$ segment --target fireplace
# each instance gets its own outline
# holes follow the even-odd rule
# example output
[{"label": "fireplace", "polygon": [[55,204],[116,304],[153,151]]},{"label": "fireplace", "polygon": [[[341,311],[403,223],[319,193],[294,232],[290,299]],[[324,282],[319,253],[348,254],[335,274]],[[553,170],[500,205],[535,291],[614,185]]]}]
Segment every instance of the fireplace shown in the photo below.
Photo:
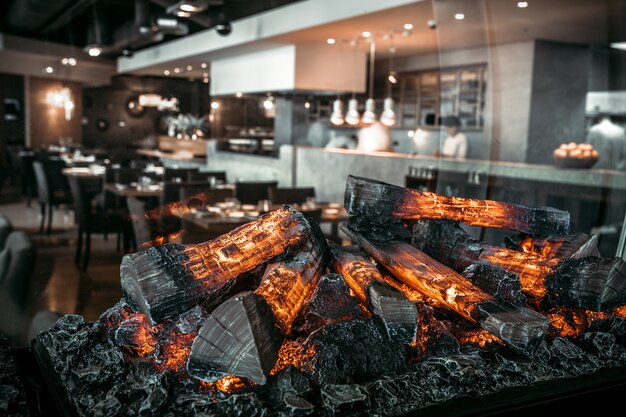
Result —
[{"label": "fireplace", "polygon": [[[399,187],[365,178],[348,177],[344,204],[351,216],[344,230],[353,243],[342,247],[326,241],[319,228],[288,205],[203,244],[155,246],[124,257],[120,269],[124,297],[92,323],[78,315],[66,315],[35,339],[33,346],[38,362],[66,416],[161,415],[297,416],[302,415],[460,415],[483,414],[558,395],[624,383],[626,366],[626,267],[622,259],[600,258],[594,237],[569,233],[569,213],[548,208],[530,208],[503,202],[454,198]],[[490,246],[468,235],[462,224],[501,228],[518,232],[500,246]]]}]

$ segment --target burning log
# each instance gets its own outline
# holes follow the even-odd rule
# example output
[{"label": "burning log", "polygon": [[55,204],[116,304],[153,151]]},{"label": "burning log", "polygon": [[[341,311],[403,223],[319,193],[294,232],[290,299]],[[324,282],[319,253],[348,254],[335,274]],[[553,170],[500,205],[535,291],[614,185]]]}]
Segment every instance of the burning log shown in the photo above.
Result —
[{"label": "burning log", "polygon": [[510,302],[517,305],[525,306],[527,303],[527,297],[523,294],[520,279],[518,275],[512,273],[506,272],[502,269],[485,263],[478,262],[469,266],[463,271],[462,275],[478,287],[497,298]]},{"label": "burning log", "polygon": [[287,248],[303,241],[310,233],[310,228],[302,214],[287,206],[266,214],[256,220],[243,225],[213,240],[201,244],[191,245],[168,244],[158,247],[154,247],[123,257],[120,269],[122,290],[127,300],[133,303],[155,324],[166,318],[177,315],[200,303],[214,301],[224,297],[234,278],[279,255]]},{"label": "burning log", "polygon": [[344,231],[370,255],[388,269],[397,279],[431,299],[451,310],[473,323],[478,323],[481,327],[500,338],[510,347],[523,354],[531,354],[543,337],[549,325],[548,319],[537,312],[499,300],[481,290],[453,270],[431,258],[410,244],[401,241],[387,242],[370,242],[362,236],[344,227]]},{"label": "burning log", "polygon": [[363,252],[356,248],[347,249],[333,245],[330,249],[335,269],[344,277],[347,284],[360,301],[382,320],[391,339],[406,344],[412,343],[415,338],[417,330],[417,322],[418,316],[416,307],[400,292],[384,282],[382,276],[376,267]]},{"label": "burning log", "polygon": [[[365,232],[371,223],[373,232],[378,232],[388,227],[393,228],[383,234],[376,234],[379,240],[390,240],[404,237],[402,230],[394,237],[399,225],[394,219],[449,219],[475,226],[500,228],[518,231],[530,234],[564,234],[569,232],[570,224],[570,213],[550,208],[531,208],[510,203],[453,197],[449,197],[397,186],[361,177],[349,176],[347,180],[344,203],[348,213],[357,217],[351,220],[350,227],[358,232]],[[391,237],[386,239],[380,237]]]},{"label": "burning log", "polygon": [[243,376],[260,384],[265,384],[266,378],[276,361],[283,337],[291,331],[292,324],[303,305],[313,292],[326,266],[327,254],[326,240],[315,225],[312,234],[292,253],[286,253],[283,257],[268,265],[260,285],[255,291],[241,294],[228,300],[215,309],[200,330],[198,336],[192,346],[187,368],[191,375],[208,382],[212,382],[227,375]]},{"label": "burning log", "polygon": [[[626,266],[620,258],[610,259],[591,256],[580,259],[578,257],[588,253],[595,253],[595,239],[587,238],[583,235],[569,235],[559,238],[533,239],[534,244],[527,245],[528,253],[506,248],[490,246],[479,242],[468,234],[455,222],[443,221],[419,221],[413,227],[413,244],[434,258],[460,272],[475,262],[486,263],[519,276],[523,292],[536,301],[558,306],[576,307],[599,311],[610,309],[626,302]],[[539,253],[553,253],[560,256],[572,255],[568,258],[545,258]],[[551,250],[548,242],[559,242],[559,248]]]},{"label": "burning log", "polygon": [[368,312],[363,310],[355,297],[350,294],[350,289],[346,283],[342,275],[334,273],[330,273],[321,277],[311,297],[303,306],[294,322],[293,331],[294,335],[301,335],[306,336],[323,327],[336,322],[357,319],[364,319],[369,318]]},{"label": "burning log", "polygon": [[542,237],[534,237],[522,234],[506,237],[505,242],[507,248],[523,252],[536,254],[549,259],[557,259],[561,260],[570,259],[578,259],[591,256],[600,257],[601,255],[597,246],[598,240],[596,235],[590,236],[584,233],[561,235],[553,235]]}]

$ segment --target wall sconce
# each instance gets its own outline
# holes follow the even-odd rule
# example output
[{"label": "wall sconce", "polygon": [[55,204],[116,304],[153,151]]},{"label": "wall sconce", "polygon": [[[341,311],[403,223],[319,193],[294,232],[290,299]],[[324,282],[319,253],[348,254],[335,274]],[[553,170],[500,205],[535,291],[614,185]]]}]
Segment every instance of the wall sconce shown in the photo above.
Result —
[{"label": "wall sconce", "polygon": [[139,105],[143,107],[158,107],[161,103],[163,99],[161,95],[153,93],[144,93],[146,94],[141,94],[138,98]]},{"label": "wall sconce", "polygon": [[73,111],[75,106],[71,95],[71,91],[67,87],[57,91],[52,91],[47,94],[47,102],[53,106],[57,108],[63,108],[65,112],[65,117],[66,121],[70,121],[72,116]]}]

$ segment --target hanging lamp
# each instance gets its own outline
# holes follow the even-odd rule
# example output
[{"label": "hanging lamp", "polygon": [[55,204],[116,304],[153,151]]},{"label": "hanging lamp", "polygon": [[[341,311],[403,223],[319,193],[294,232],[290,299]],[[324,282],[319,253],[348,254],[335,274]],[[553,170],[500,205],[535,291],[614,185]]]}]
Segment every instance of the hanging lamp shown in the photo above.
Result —
[{"label": "hanging lamp", "polygon": [[370,39],[370,54],[369,77],[369,97],[365,104],[365,110],[361,118],[361,122],[364,124],[371,124],[375,122],[377,118],[375,111],[375,103],[373,98],[374,76],[375,45],[375,40],[372,36]]},{"label": "hanging lamp", "polygon": [[339,126],[344,124],[343,103],[338,97],[333,103],[333,110],[330,117],[330,122],[334,125]]},{"label": "hanging lamp", "polygon": [[[360,115],[358,109],[358,102],[356,99],[356,83],[354,75],[353,79],[352,98],[348,102],[348,110],[345,116],[345,122],[351,126],[355,126],[359,124],[360,120]],[[350,42],[350,44],[353,49],[353,73],[354,74],[356,70],[356,48],[357,42],[354,38]]]},{"label": "hanging lamp", "polygon": [[398,82],[397,75],[393,69],[393,57],[396,51],[392,44],[392,46],[390,49],[389,72],[386,80],[387,86],[387,96],[384,101],[383,110],[381,114],[380,119],[381,123],[389,127],[393,126],[396,122],[396,115],[394,109],[394,101],[392,97],[392,85]]}]

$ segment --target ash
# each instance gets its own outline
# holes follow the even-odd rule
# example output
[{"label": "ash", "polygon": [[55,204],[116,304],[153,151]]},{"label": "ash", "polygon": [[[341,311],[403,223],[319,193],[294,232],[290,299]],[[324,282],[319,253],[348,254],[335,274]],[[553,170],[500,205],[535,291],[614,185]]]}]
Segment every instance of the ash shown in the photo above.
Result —
[{"label": "ash", "polygon": [[[47,331],[37,337],[36,348],[58,380],[58,387],[79,416],[199,416],[203,417],[224,416],[399,416],[442,404],[449,400],[476,397],[502,392],[514,387],[529,387],[534,384],[592,374],[603,369],[626,366],[626,318],[612,317],[599,321],[575,338],[546,337],[532,357],[517,356],[504,346],[495,345],[485,349],[470,343],[462,345],[458,353],[441,357],[432,354],[417,362],[407,364],[407,355],[388,339],[380,321],[376,319],[354,319],[328,325],[314,332],[309,339],[309,343],[319,344],[324,364],[339,364],[335,367],[326,365],[309,374],[290,365],[271,376],[265,386],[245,385],[233,394],[222,392],[214,386],[203,386],[183,370],[156,369],[149,359],[134,356],[107,337],[107,327],[104,321],[87,322],[79,315],[66,315]],[[375,351],[381,352],[376,361],[365,360]]]}]

